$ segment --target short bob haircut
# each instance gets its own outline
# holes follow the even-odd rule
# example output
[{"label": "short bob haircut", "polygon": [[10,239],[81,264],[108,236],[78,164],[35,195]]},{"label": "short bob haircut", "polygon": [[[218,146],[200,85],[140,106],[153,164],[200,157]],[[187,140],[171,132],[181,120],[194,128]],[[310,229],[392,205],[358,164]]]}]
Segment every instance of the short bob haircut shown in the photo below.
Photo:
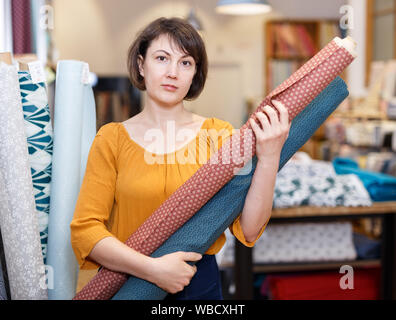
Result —
[{"label": "short bob haircut", "polygon": [[203,90],[208,71],[208,60],[204,42],[198,33],[186,20],[179,18],[166,18],[162,17],[153,21],[140,32],[128,50],[128,55],[127,62],[129,73],[131,83],[140,90],[146,90],[144,79],[139,73],[138,56],[141,55],[145,60],[147,50],[153,40],[157,39],[160,35],[165,34],[169,36],[175,43],[183,52],[192,56],[196,65],[196,71],[190,88],[187,94],[184,98],[186,100],[192,100],[198,97]]}]

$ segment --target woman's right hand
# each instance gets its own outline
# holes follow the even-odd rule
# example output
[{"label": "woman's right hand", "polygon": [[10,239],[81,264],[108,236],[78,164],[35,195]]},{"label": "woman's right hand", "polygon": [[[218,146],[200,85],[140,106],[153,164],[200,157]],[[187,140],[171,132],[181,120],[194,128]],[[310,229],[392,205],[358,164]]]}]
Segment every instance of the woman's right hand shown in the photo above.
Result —
[{"label": "woman's right hand", "polygon": [[153,263],[153,270],[151,278],[151,281],[159,287],[169,293],[173,294],[183,290],[190,282],[192,277],[194,276],[197,270],[196,265],[192,266],[187,263],[187,261],[199,261],[202,257],[200,253],[178,251],[173,253],[167,254],[158,258],[154,258]]}]

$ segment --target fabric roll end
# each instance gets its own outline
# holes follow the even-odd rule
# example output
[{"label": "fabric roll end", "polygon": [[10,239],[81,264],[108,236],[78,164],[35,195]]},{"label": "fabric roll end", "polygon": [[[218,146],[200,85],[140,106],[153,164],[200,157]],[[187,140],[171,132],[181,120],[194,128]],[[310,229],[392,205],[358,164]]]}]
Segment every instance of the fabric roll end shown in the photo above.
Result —
[{"label": "fabric roll end", "polygon": [[339,47],[343,47],[345,49],[355,58],[357,57],[357,54],[356,49],[357,43],[352,37],[348,36],[342,39],[338,37],[335,37],[334,40]]}]

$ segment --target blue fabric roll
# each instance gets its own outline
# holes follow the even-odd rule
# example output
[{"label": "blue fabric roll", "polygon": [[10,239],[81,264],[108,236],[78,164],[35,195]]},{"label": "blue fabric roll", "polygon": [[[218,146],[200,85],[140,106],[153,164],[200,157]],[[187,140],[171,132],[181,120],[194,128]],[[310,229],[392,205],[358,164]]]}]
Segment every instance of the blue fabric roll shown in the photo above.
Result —
[{"label": "blue fabric roll", "polygon": [[363,183],[373,201],[396,201],[396,177],[389,175],[377,172],[370,171],[359,168],[358,163],[352,159],[348,158],[336,157],[338,158],[333,159],[333,165],[337,174],[356,174]]},{"label": "blue fabric roll", "polygon": [[[177,251],[190,251],[204,254],[216,240],[232,223],[242,211],[247,193],[249,189],[257,162],[256,156],[251,159],[251,169],[249,163],[240,170],[245,170],[244,174],[240,171],[221,189],[188,221],[179,229],[160,247],[150,256],[159,257]],[[343,80],[338,77],[292,121],[288,138],[281,152],[279,171],[296,151],[298,151],[327,118],[348,95],[348,90]],[[165,298],[167,293],[152,283],[136,277],[131,276],[112,300],[160,300]]]},{"label": "blue fabric roll", "polygon": [[46,263],[47,242],[48,234],[48,219],[50,200],[51,167],[52,163],[53,139],[53,133],[45,82],[34,84],[32,80],[30,73],[26,71],[19,71],[18,73],[24,120],[28,146],[29,160],[31,171],[37,215],[38,213],[39,229],[44,263]]},{"label": "blue fabric roll", "polygon": [[78,264],[71,246],[70,226],[84,173],[87,159],[87,155],[96,133],[96,115],[94,98],[91,85],[82,83],[83,62],[68,60],[58,62],[57,70],[54,119],[54,137],[50,209],[48,232],[48,240],[47,263],[50,268],[49,275],[53,278],[49,280],[48,293],[49,299],[54,300],[62,299],[67,300],[71,299],[75,296],[78,276]]}]

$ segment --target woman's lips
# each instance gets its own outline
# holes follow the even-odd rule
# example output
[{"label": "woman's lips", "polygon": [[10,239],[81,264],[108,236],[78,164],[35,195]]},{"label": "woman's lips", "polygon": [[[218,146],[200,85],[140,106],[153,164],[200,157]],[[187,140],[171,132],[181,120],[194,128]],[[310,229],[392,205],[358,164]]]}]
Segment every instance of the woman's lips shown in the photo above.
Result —
[{"label": "woman's lips", "polygon": [[165,90],[170,91],[176,91],[177,89],[177,87],[170,85],[163,85],[161,86],[165,88]]}]

